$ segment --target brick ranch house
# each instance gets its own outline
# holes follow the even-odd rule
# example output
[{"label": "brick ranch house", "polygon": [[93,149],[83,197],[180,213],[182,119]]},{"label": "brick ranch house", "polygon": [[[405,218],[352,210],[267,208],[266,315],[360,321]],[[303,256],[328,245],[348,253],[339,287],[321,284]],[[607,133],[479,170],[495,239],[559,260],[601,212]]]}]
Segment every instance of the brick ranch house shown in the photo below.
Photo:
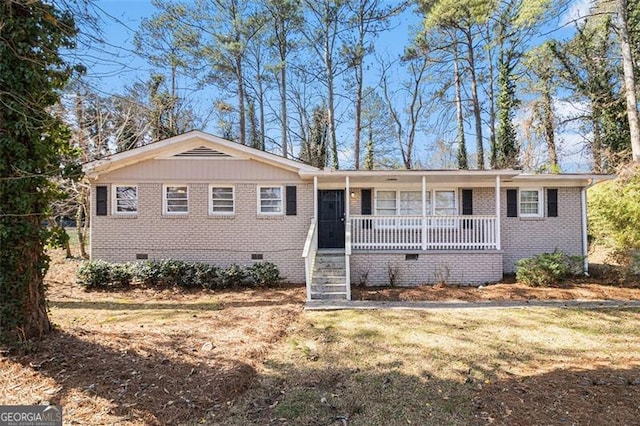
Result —
[{"label": "brick ranch house", "polygon": [[308,299],[331,298],[350,298],[351,284],[380,285],[392,284],[405,286],[440,282],[473,285],[499,281],[505,273],[513,273],[516,260],[557,249],[572,255],[587,255],[586,188],[611,176],[576,174],[529,174],[513,170],[324,170],[197,131],[193,131],[84,165],[94,204],[91,214],[91,258],[116,262],[167,258],[212,263],[225,266],[265,261],[275,263],[289,282],[306,282]]}]

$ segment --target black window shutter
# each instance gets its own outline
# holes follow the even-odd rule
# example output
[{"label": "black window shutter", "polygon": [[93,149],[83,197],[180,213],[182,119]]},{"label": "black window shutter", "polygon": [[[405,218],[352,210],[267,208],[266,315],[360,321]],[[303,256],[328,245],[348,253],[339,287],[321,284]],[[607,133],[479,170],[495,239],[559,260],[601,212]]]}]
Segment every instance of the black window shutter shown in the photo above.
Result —
[{"label": "black window shutter", "polygon": [[[462,189],[462,215],[473,215],[473,193],[471,189]],[[473,227],[473,222],[469,219],[465,219],[463,222],[463,229],[468,229]]]},{"label": "black window shutter", "polygon": [[96,216],[103,216],[107,215],[107,186],[96,186]]},{"label": "black window shutter", "polygon": [[462,192],[462,214],[465,215],[473,215],[473,191],[470,189],[463,189]]},{"label": "black window shutter", "polygon": [[506,189],[507,199],[507,217],[517,217],[518,205],[518,201],[517,199],[518,195],[518,191],[515,189]]},{"label": "black window shutter", "polygon": [[296,186],[286,186],[286,215],[297,215],[297,197]]},{"label": "black window shutter", "polygon": [[558,189],[547,189],[547,217],[558,217],[558,199],[557,201],[558,193]]},{"label": "black window shutter", "polygon": [[[372,215],[372,189],[361,189],[361,215]],[[363,220],[362,225],[363,229],[372,229],[372,224],[371,220]]]},{"label": "black window shutter", "polygon": [[370,189],[362,189],[361,192],[362,201],[361,202],[361,214],[364,215],[371,215],[372,213],[372,190]]}]

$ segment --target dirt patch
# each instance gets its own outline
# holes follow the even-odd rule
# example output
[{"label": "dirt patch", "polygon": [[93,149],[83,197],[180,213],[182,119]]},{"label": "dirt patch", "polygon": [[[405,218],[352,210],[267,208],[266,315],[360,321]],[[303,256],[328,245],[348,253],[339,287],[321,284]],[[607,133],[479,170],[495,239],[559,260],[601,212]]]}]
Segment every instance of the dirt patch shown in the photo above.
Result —
[{"label": "dirt patch", "polygon": [[305,294],[302,286],[263,290],[204,292],[182,292],[170,289],[160,291],[145,289],[104,293],[86,292],[74,284],[75,269],[80,262],[65,260],[55,253],[47,279],[50,316],[59,329],[41,342],[30,342],[18,351],[0,356],[0,388],[4,389],[3,404],[38,404],[51,402],[63,405],[65,424],[170,424],[206,422],[254,382],[257,370],[272,346],[282,338],[300,315]]}]

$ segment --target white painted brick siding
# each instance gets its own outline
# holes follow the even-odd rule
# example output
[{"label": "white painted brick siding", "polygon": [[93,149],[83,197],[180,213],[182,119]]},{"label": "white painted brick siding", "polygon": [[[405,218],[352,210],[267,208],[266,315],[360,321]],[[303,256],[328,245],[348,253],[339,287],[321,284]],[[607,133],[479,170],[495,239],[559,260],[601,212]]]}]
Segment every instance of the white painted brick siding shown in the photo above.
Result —
[{"label": "white painted brick siding", "polygon": [[502,244],[504,267],[505,273],[512,273],[515,269],[515,262],[520,259],[530,257],[545,252],[551,252],[557,249],[571,255],[582,255],[582,228],[580,188],[574,187],[558,188],[558,217],[547,217],[546,188],[543,192],[544,201],[543,206],[545,218],[530,218],[506,217],[506,190],[501,190],[501,198],[502,210],[501,214],[502,228]]},{"label": "white painted brick siding", "polygon": [[459,252],[420,252],[417,260],[405,260],[405,253],[391,253],[387,252],[379,253],[360,253],[354,252],[351,257],[351,282],[353,286],[363,283],[370,286],[390,285],[389,274],[390,267],[397,270],[395,286],[413,286],[443,282],[448,284],[467,285],[479,285],[498,281],[503,277],[502,266],[502,252],[486,252],[482,253],[466,251]]},{"label": "white painted brick siding", "polygon": [[[265,261],[274,262],[289,282],[304,283],[304,261],[301,256],[313,209],[313,185],[299,181],[297,185],[297,216],[261,216],[257,214],[257,183],[235,184],[235,216],[209,216],[208,183],[189,183],[189,215],[163,216],[162,197],[162,183],[138,183],[138,214],[133,216],[112,215],[110,197],[107,216],[95,216],[95,206],[92,210],[92,237],[91,252],[92,258],[116,262],[134,261],[138,253],[148,254],[149,259],[176,259],[211,263],[226,267],[233,263],[248,265],[257,262],[251,260],[251,253],[262,253]],[[283,199],[286,192],[283,187]]]}]

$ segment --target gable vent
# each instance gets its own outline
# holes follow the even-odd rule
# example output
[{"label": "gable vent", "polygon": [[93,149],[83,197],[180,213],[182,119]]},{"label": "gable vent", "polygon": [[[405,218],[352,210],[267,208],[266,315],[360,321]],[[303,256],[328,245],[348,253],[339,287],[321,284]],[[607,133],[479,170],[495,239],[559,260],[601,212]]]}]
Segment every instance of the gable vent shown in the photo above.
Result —
[{"label": "gable vent", "polygon": [[203,146],[196,148],[174,155],[174,157],[209,157],[222,158],[226,157],[228,158],[232,156],[221,152],[207,147]]}]

